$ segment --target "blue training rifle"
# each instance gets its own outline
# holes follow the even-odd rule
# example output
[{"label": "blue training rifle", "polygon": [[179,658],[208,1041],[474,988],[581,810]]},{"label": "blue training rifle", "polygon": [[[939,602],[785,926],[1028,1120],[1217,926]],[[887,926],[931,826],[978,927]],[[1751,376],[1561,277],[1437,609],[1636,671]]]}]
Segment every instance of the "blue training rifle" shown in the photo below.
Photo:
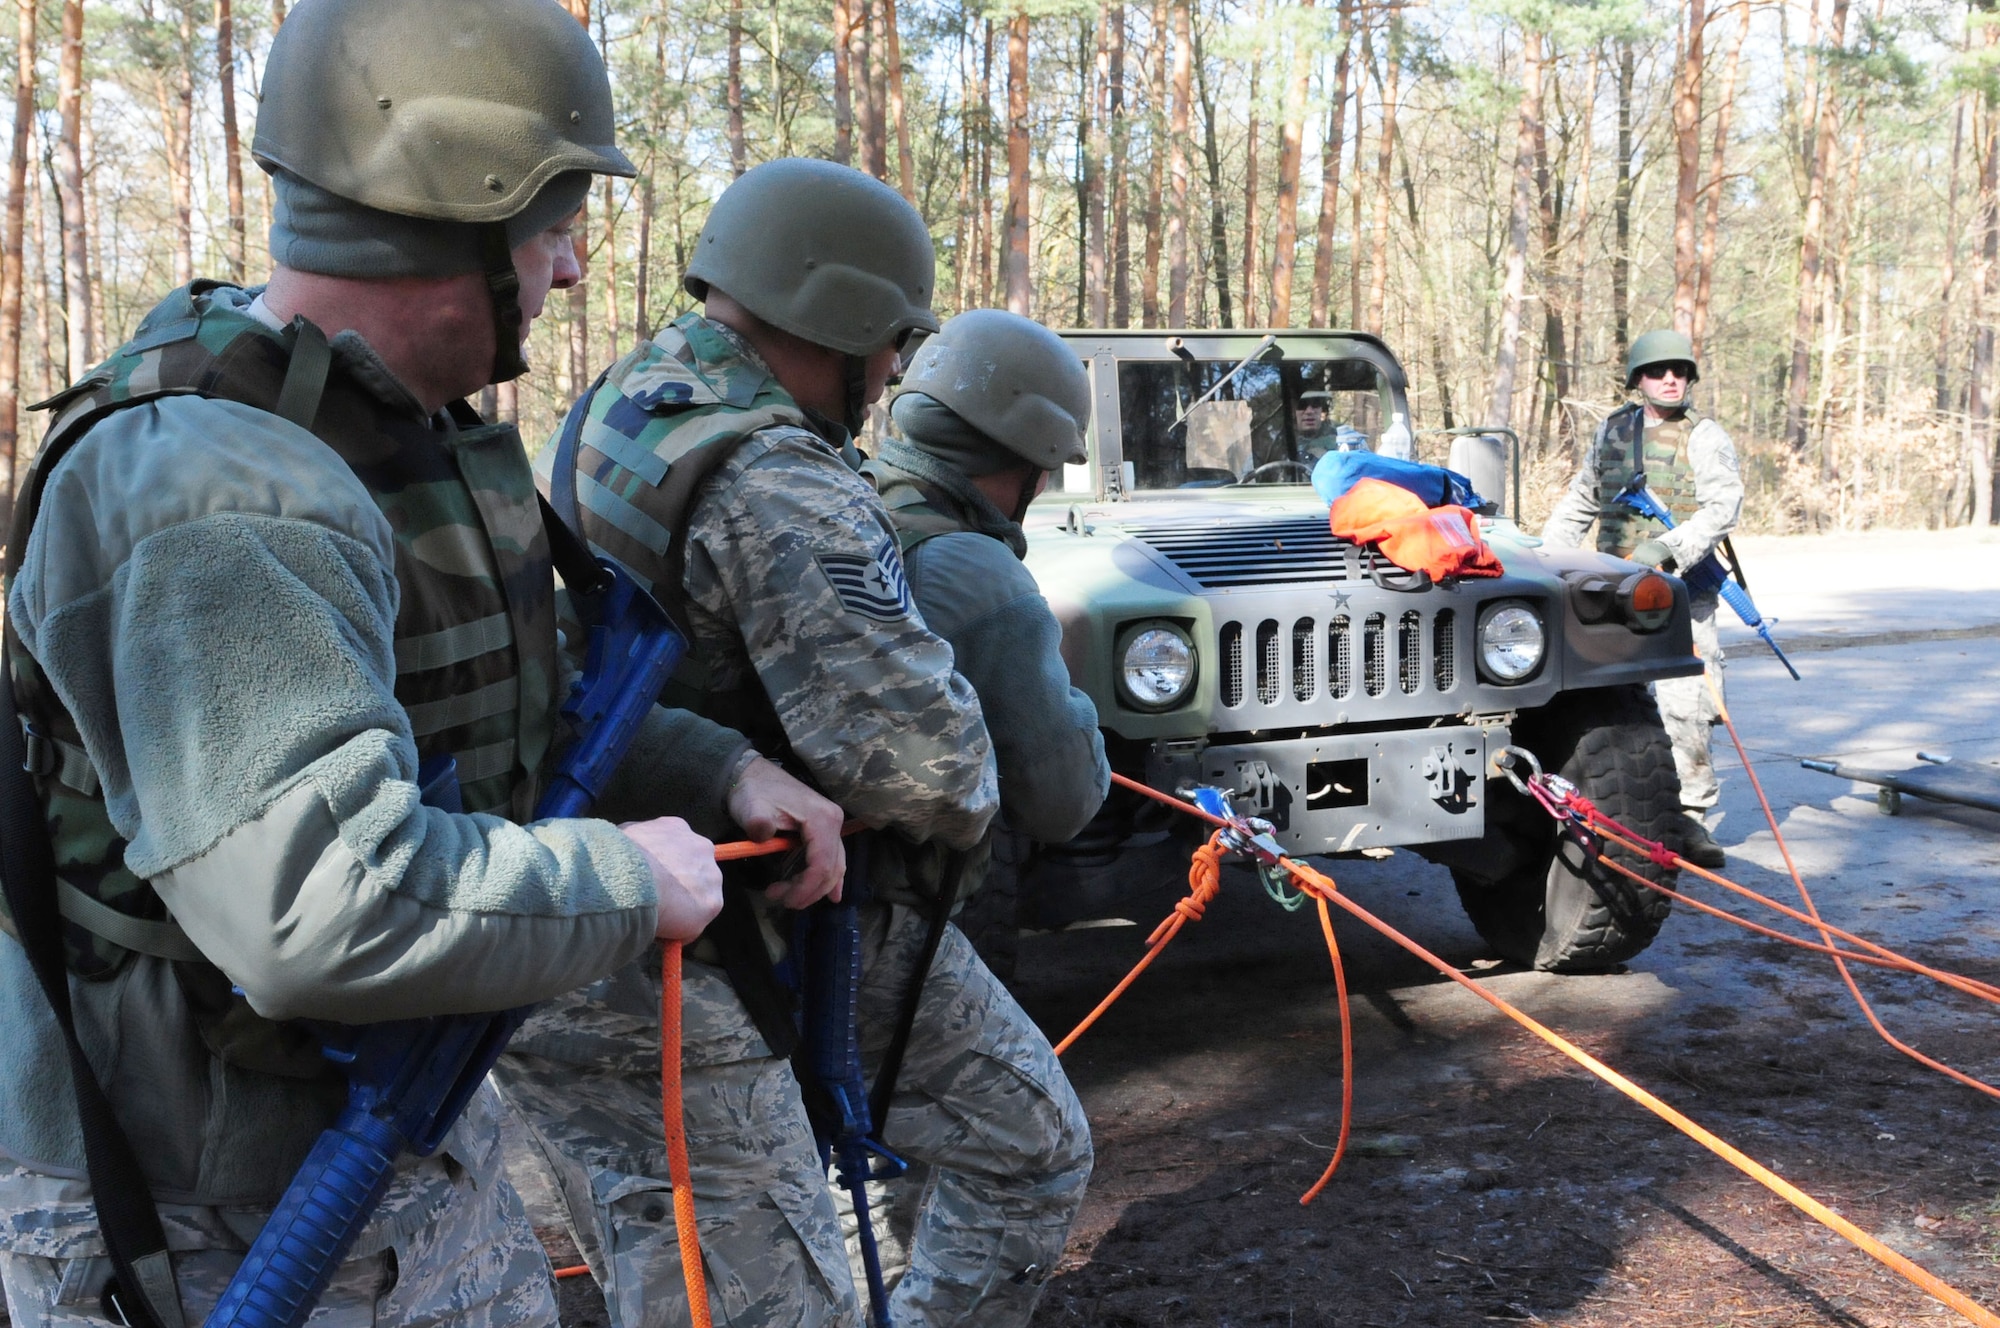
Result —
[{"label": "blue training rifle", "polygon": [[[438,1146],[533,1007],[521,1007],[497,1013],[420,1018],[357,1026],[314,1024],[328,1058],[343,1066],[349,1080],[349,1101],[336,1122],[319,1137],[207,1321],[206,1328],[299,1328],[381,1200],[403,1152],[428,1157]],[[589,625],[586,665],[561,709],[577,733],[536,806],[538,820],[586,815],[631,745],[642,722],[686,650],[687,640],[661,607],[614,564],[598,559],[604,575],[594,586],[569,588],[580,615]],[[447,757],[427,761],[418,776],[425,803],[452,812],[462,811],[454,761]]]},{"label": "blue training rifle", "polygon": [[863,960],[858,906],[866,900],[867,870],[850,865],[841,901],[820,900],[797,919],[792,961],[802,1000],[801,1051],[824,1097],[814,1124],[824,1164],[830,1159],[841,1185],[848,1191],[855,1216],[869,1298],[871,1328],[890,1328],[887,1293],[871,1219],[867,1183],[903,1175],[908,1164],[881,1142],[871,1113],[869,1084],[861,1056],[856,1015]]},{"label": "blue training rifle", "polygon": [[[1743,623],[1757,633],[1795,680],[1800,680],[1800,675],[1774,639],[1770,630],[1745,588],[1729,575],[1718,556],[1713,551],[1693,567],[1680,571],[1679,575],[1692,593],[1715,593],[1729,606]],[[1671,514],[1650,491],[1643,472],[1636,472],[1613,500],[1641,515],[1658,521],[1668,530],[1674,529],[1676,524]]]}]

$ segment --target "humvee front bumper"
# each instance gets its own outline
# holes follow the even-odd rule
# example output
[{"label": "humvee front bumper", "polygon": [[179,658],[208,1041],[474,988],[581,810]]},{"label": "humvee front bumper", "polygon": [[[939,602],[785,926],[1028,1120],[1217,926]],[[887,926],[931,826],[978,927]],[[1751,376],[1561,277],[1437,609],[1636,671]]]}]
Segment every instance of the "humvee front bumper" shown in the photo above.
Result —
[{"label": "humvee front bumper", "polygon": [[1237,810],[1272,821],[1279,843],[1293,855],[1321,854],[1479,838],[1484,834],[1488,752],[1510,741],[1506,726],[1459,725],[1400,731],[1379,731],[1213,746],[1194,751],[1184,744],[1157,743],[1147,757],[1147,783],[1168,792],[1192,784],[1214,784],[1234,791]]}]

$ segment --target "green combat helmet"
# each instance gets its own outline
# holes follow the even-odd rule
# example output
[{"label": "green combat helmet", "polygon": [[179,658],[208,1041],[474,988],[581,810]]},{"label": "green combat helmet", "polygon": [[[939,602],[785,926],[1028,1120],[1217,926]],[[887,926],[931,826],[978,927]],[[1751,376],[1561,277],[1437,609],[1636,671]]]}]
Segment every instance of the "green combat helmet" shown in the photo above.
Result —
[{"label": "green combat helmet", "polygon": [[853,168],[817,159],[787,158],[759,165],[730,184],[712,207],[683,278],[684,290],[697,299],[706,299],[711,287],[724,293],[765,323],[810,343],[846,354],[846,428],[858,431],[865,408],[865,358],[940,326],[930,306],[934,295],[935,251],[928,229],[915,208],[892,188]]},{"label": "green combat helmet", "polygon": [[1636,386],[1640,371],[1647,366],[1669,363],[1685,363],[1690,369],[1689,383],[1699,381],[1699,367],[1691,340],[1684,334],[1671,330],[1655,330],[1643,334],[1632,342],[1627,355],[1625,387],[1629,390]]},{"label": "green combat helmet", "polygon": [[1090,382],[1079,356],[1055,334],[1034,320],[1000,310],[979,308],[954,317],[918,351],[903,379],[904,392],[919,393],[944,405],[979,432],[1042,471],[1087,459],[1084,431],[1090,412]]},{"label": "green combat helmet", "polygon": [[[554,0],[317,0],[297,7],[278,31],[268,58],[252,155],[265,170],[295,177],[336,198],[394,216],[474,226],[497,321],[496,382],[525,371],[518,352],[522,319],[510,250],[529,235],[508,235],[532,209],[543,230],[579,205],[591,175],[634,176],[637,170],[615,145],[612,95],[602,58],[582,25]],[[567,188],[549,189],[565,175]]]}]

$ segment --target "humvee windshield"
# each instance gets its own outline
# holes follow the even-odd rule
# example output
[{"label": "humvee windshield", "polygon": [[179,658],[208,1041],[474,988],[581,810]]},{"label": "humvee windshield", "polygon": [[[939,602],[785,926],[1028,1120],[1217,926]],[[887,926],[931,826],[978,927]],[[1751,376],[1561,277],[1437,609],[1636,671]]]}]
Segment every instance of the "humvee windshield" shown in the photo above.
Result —
[{"label": "humvee windshield", "polygon": [[1254,360],[1238,369],[1236,360],[1173,359],[1157,361],[1122,360],[1117,367],[1121,409],[1123,459],[1134,464],[1138,489],[1216,487],[1238,483],[1306,483],[1313,463],[1328,450],[1375,449],[1384,423],[1384,383],[1374,365],[1362,360]]}]

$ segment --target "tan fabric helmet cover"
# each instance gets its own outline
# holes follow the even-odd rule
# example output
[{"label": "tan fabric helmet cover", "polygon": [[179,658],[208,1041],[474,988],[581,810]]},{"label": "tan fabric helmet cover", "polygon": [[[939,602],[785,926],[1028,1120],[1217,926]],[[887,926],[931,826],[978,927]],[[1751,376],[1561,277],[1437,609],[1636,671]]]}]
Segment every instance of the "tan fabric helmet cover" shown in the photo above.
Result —
[{"label": "tan fabric helmet cover", "polygon": [[1090,383],[1080,356],[1057,335],[1031,319],[1000,310],[980,309],[958,314],[920,348],[903,380],[903,389],[934,398],[990,439],[1043,470],[1086,460],[1084,431],[1090,414]]},{"label": "tan fabric helmet cover", "polygon": [[252,156],[266,169],[288,171],[333,194],[385,212],[473,224],[505,221],[524,210],[555,176],[572,170],[631,178],[637,171],[615,144],[611,90],[600,55],[583,26],[554,0],[311,0],[295,7],[274,39],[265,74]]},{"label": "tan fabric helmet cover", "polygon": [[712,287],[725,293],[764,322],[819,346],[858,356],[870,355],[898,343],[908,332],[935,332],[939,324],[930,307],[934,295],[935,253],[929,231],[917,210],[892,188],[855,169],[822,160],[789,157],[757,166],[729,185],[711,209],[683,279],[684,289],[701,300]]}]

